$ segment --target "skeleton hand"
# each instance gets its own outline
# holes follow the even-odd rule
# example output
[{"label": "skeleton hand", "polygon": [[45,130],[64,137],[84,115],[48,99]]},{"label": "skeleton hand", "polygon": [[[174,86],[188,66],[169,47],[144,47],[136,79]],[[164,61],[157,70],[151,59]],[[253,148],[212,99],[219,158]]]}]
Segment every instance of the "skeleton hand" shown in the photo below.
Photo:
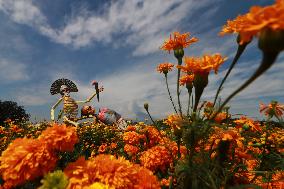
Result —
[{"label": "skeleton hand", "polygon": [[105,89],[104,88],[103,86],[99,88],[99,92],[101,92]]}]

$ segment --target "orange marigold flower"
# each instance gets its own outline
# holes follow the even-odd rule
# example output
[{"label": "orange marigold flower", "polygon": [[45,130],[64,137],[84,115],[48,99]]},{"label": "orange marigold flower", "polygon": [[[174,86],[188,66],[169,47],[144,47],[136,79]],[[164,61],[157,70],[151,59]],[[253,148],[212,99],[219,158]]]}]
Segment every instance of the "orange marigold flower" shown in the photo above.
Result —
[{"label": "orange marigold flower", "polygon": [[194,78],[194,74],[186,74],[188,75],[183,75],[180,79],[180,85],[182,86],[187,84],[191,84],[193,82]]},{"label": "orange marigold flower", "polygon": [[162,63],[158,65],[157,70],[158,72],[166,74],[170,71],[172,71],[172,69],[174,65],[170,63]]},{"label": "orange marigold flower", "polygon": [[84,158],[80,158],[75,162],[68,165],[64,171],[69,179],[69,184],[67,188],[72,189],[82,188],[85,186],[90,186],[92,183],[97,182],[119,189],[130,188],[128,189],[140,188],[144,188],[141,186],[146,186],[145,189],[159,188],[159,183],[157,179],[152,172],[138,165],[134,164],[123,158],[119,157],[118,159],[111,155],[105,155],[101,154],[90,160],[85,160]]},{"label": "orange marigold flower", "polygon": [[239,119],[234,121],[234,123],[238,124],[236,126],[236,128],[241,129],[239,128],[247,127],[247,126],[253,131],[260,131],[262,130],[259,123],[254,121],[254,120],[251,119],[244,116],[243,116]]},{"label": "orange marigold flower", "polygon": [[136,131],[136,127],[132,125],[129,125],[126,129],[126,131]]},{"label": "orange marigold flower", "polygon": [[80,189],[86,187],[84,186],[89,186],[93,183],[96,182],[95,172],[94,172],[96,169],[96,165],[89,162],[91,161],[85,161],[84,157],[80,157],[76,162],[69,163],[65,169],[64,168],[64,173],[69,179],[69,183],[67,187],[67,189]]},{"label": "orange marigold flower", "polygon": [[74,147],[74,145],[78,142],[78,138],[75,127],[67,127],[66,125],[62,125],[54,124],[53,126],[48,128],[44,131],[42,133],[39,137],[39,139],[43,141],[52,149],[60,151],[72,151]]},{"label": "orange marigold flower", "polygon": [[137,154],[139,150],[139,148],[135,146],[128,144],[127,143],[124,147],[124,151],[129,155],[132,156]]},{"label": "orange marigold flower", "polygon": [[101,146],[100,144],[99,150],[98,148],[99,153],[102,153],[106,152],[107,146],[106,142],[105,144],[104,142]]},{"label": "orange marigold flower", "polygon": [[[176,142],[174,141],[173,141],[167,137],[163,137],[160,141],[160,143],[159,144],[166,147],[166,148],[171,151],[169,152],[175,157],[173,158],[177,158],[178,150],[178,146]],[[180,147],[181,159],[182,159],[186,156],[187,150],[187,148],[186,147],[181,145]]]},{"label": "orange marigold flower", "polygon": [[200,73],[200,74],[204,73],[208,74],[211,70],[214,70],[216,75],[220,65],[224,63],[227,58],[226,57],[222,57],[221,54],[216,53],[218,54],[208,55],[204,55],[201,57],[185,57],[184,62],[185,62],[185,66],[178,66],[176,67],[181,68],[182,71],[188,73],[188,72],[193,73]]},{"label": "orange marigold flower", "polygon": [[217,123],[220,123],[224,120],[228,118],[226,117],[231,117],[225,112],[220,112],[222,113],[218,113],[214,119]]},{"label": "orange marigold flower", "polygon": [[159,132],[155,127],[151,126],[148,126],[146,127],[142,130],[140,131],[145,134],[147,138],[149,144],[148,144],[149,146],[147,147],[152,147],[157,144],[160,143],[161,139],[161,136]]},{"label": "orange marigold flower", "polygon": [[250,41],[251,40],[253,36],[257,36],[259,33],[261,31],[268,28],[274,31],[279,30],[284,30],[284,1],[282,0],[276,0],[275,4],[268,6],[264,7],[256,6],[251,7],[250,11],[246,14],[242,15],[239,15],[236,19],[231,21],[229,20],[220,33],[220,35],[228,34],[232,33],[236,33],[240,35],[240,44],[246,43]]},{"label": "orange marigold flower", "polygon": [[273,117],[274,116],[278,117],[282,117],[284,110],[284,105],[280,104],[279,105],[277,101],[270,101],[272,102],[268,105],[266,105],[260,102],[260,113],[264,112],[265,115],[269,117]]},{"label": "orange marigold flower", "polygon": [[123,134],[123,138],[124,142],[132,145],[136,145],[138,144],[145,139],[145,136],[133,131],[128,131],[130,132],[126,132]]},{"label": "orange marigold flower", "polygon": [[244,149],[243,141],[244,139],[240,134],[236,128],[230,128],[226,130],[217,127],[213,128],[215,129],[214,133],[210,136],[209,141],[208,139],[209,144],[213,144],[213,149],[217,148],[220,142],[223,141],[229,141],[231,145],[233,145],[240,149]]},{"label": "orange marigold flower", "polygon": [[16,133],[22,132],[24,130],[18,127],[20,126],[15,125],[11,125],[9,129],[13,132]]},{"label": "orange marigold flower", "polygon": [[182,34],[181,34],[178,32],[172,32],[174,33],[170,34],[170,38],[164,42],[164,43],[161,48],[163,50],[169,51],[183,48],[182,49],[187,47],[193,43],[198,41],[198,39],[194,37],[190,38],[190,34],[189,32]]},{"label": "orange marigold flower", "polygon": [[172,178],[172,176],[171,176],[167,179],[163,178],[160,182],[162,187],[163,186],[167,186],[168,187],[170,183],[170,181]]},{"label": "orange marigold flower", "polygon": [[25,183],[26,182],[42,176],[55,168],[57,159],[54,153],[48,150],[47,145],[41,141],[36,139],[19,138],[14,140],[2,154],[0,158],[0,173],[4,182],[5,180],[4,188],[11,188]]},{"label": "orange marigold flower", "polygon": [[116,149],[117,148],[117,144],[115,143],[111,143],[110,146],[111,149]]},{"label": "orange marigold flower", "polygon": [[173,162],[173,160],[170,153],[165,146],[154,146],[141,154],[140,159],[141,165],[153,171],[159,171],[157,170],[166,171],[167,167]]},{"label": "orange marigold flower", "polygon": [[175,130],[176,129],[181,129],[181,127],[184,121],[183,120],[181,116],[173,114],[174,115],[169,115],[168,118],[163,122],[166,124],[171,127],[171,128]]}]

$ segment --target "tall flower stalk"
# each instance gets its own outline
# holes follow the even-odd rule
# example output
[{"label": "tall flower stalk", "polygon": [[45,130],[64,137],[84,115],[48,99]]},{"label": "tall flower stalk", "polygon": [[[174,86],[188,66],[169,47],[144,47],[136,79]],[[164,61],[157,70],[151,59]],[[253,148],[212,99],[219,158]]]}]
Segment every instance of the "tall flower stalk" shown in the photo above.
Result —
[{"label": "tall flower stalk", "polygon": [[168,79],[167,75],[169,71],[172,71],[172,68],[174,65],[170,63],[162,63],[158,65],[157,70],[158,72],[163,73],[165,77],[166,85],[169,97],[175,112],[177,113],[176,107],[173,101],[169,88],[168,83]]},{"label": "tall flower stalk", "polygon": [[174,109],[175,113],[177,113],[177,110],[173,101],[169,88],[168,83],[168,78],[166,73],[165,75],[166,85],[170,100]]},{"label": "tall flower stalk", "polygon": [[211,55],[204,55],[201,57],[185,57],[185,66],[177,66],[183,71],[187,73],[189,72],[194,74],[194,76],[193,85],[195,89],[195,100],[193,110],[193,112],[196,112],[199,102],[205,88],[208,84],[208,80],[209,72],[214,69],[216,74],[217,73],[219,66],[224,63],[224,61],[228,58],[224,57],[223,57],[219,54],[215,54]]},{"label": "tall flower stalk", "polygon": [[[184,48],[188,47],[191,44],[198,41],[198,39],[194,37],[192,38],[190,38],[190,34],[188,33],[181,34],[178,32],[173,32],[168,40],[165,41],[161,48],[163,50],[165,50],[169,52],[172,50],[174,51],[174,55],[178,61],[178,66],[181,66],[182,64],[182,59],[184,55]],[[180,99],[180,95],[179,82],[181,70],[178,67],[177,80],[177,91],[178,107],[180,115],[181,117],[182,115],[182,109]]]},{"label": "tall flower stalk", "polygon": [[[179,85],[180,75],[181,71],[179,67],[178,67],[177,80],[177,94],[178,104],[180,116],[182,117],[182,108],[180,100],[180,92]],[[177,57],[178,62],[178,66],[179,66],[182,65],[182,57],[184,56],[184,52],[183,49],[177,49],[179,50],[175,50],[174,52],[176,59]]]},{"label": "tall flower stalk", "polygon": [[186,85],[186,86],[188,93],[188,99],[187,114],[187,118],[189,115],[190,104],[192,92],[193,86],[194,74],[193,74],[189,72],[188,71],[187,75],[182,76],[180,79],[180,84],[181,86]]},{"label": "tall flower stalk", "polygon": [[[244,51],[246,47],[249,43],[250,42],[247,42],[243,44],[239,44],[238,47],[236,54],[229,68],[226,73],[225,77],[222,80],[220,84],[220,86],[219,86],[214,99],[213,106],[215,106],[219,94],[222,89],[223,85],[231,72],[234,67],[242,54]],[[239,37],[238,36],[237,41],[239,41]]]}]

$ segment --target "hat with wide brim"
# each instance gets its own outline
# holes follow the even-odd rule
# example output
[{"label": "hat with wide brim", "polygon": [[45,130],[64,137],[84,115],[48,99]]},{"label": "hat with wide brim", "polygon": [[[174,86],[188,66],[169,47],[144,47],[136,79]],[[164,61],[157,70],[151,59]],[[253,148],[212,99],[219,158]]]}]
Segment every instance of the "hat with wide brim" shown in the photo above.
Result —
[{"label": "hat with wide brim", "polygon": [[68,79],[62,78],[60,79],[59,79],[54,82],[53,83],[51,86],[50,91],[51,95],[57,94],[60,93],[60,89],[62,85],[66,85],[69,89],[70,92],[78,92],[77,85],[76,87],[75,83]]}]

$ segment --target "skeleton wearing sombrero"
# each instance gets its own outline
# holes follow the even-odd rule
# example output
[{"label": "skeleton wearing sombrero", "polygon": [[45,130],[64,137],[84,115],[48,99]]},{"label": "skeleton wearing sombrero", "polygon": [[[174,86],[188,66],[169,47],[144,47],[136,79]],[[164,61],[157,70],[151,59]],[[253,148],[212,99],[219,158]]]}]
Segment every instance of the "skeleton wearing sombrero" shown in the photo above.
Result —
[{"label": "skeleton wearing sombrero", "polygon": [[78,126],[77,120],[78,108],[78,104],[82,104],[90,102],[96,95],[99,102],[99,92],[103,91],[103,87],[102,86],[99,90],[98,85],[98,83],[93,83],[95,86],[96,92],[90,96],[87,100],[83,101],[76,101],[72,98],[70,96],[70,92],[78,92],[77,86],[71,81],[72,80],[62,78],[55,81],[52,85],[50,89],[51,96],[52,95],[60,93],[62,97],[52,106],[51,111],[51,120],[54,121],[54,111],[59,104],[63,101],[63,120],[76,126]]}]

